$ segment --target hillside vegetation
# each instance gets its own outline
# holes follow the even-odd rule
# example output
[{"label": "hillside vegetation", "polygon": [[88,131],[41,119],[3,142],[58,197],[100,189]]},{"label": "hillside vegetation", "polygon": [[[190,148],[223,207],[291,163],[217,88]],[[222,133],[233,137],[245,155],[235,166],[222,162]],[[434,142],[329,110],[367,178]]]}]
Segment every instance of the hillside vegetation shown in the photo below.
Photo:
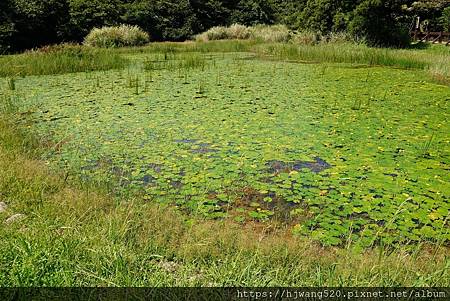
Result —
[{"label": "hillside vegetation", "polygon": [[406,47],[409,41],[408,31],[413,28],[417,15],[423,22],[422,29],[435,31],[448,30],[448,17],[450,4],[449,0],[425,0],[421,1],[407,0],[360,0],[356,1],[342,0],[271,0],[193,1],[185,0],[177,1],[157,0],[153,1],[143,0],[130,1],[122,0],[53,0],[41,1],[3,0],[0,4],[0,52],[13,52],[63,42],[82,42],[92,29],[107,26],[117,26],[122,24],[137,25],[147,33],[153,41],[180,41],[187,40],[215,26],[229,26],[236,23],[248,26],[260,24],[284,24],[293,30],[313,32],[322,35],[345,32],[357,40],[365,39],[370,46],[385,46]]}]

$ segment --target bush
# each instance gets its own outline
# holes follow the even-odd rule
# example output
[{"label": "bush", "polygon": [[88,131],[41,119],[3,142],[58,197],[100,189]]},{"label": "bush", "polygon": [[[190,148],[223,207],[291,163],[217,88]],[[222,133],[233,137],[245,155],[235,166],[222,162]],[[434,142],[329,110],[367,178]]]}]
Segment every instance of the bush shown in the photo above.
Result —
[{"label": "bush", "polygon": [[227,32],[229,37],[229,39],[237,39],[241,40],[250,39],[252,36],[252,31],[249,27],[242,25],[238,24],[234,24],[227,28]]},{"label": "bush", "polygon": [[284,25],[274,25],[270,26],[266,25],[258,25],[250,27],[238,24],[234,24],[229,27],[216,26],[201,34],[196,36],[196,41],[205,41],[233,39],[244,40],[257,40],[267,42],[286,42],[290,40],[291,34],[288,28]]},{"label": "bush", "polygon": [[284,25],[274,25],[270,26],[264,25],[257,25],[251,28],[252,36],[254,39],[259,40],[266,42],[287,42],[291,39],[292,35],[289,29]]},{"label": "bush", "polygon": [[94,28],[100,28],[104,26],[114,26],[121,23],[121,16],[123,13],[123,7],[122,0],[66,0],[69,4],[69,21],[65,29],[65,36],[67,40],[81,42],[89,33]]},{"label": "bush", "polygon": [[207,31],[203,33],[196,36],[196,40],[207,42],[205,41],[222,40],[229,39],[228,35],[227,28],[222,26],[216,26],[211,28]]},{"label": "bush", "polygon": [[249,27],[242,25],[238,24],[234,24],[229,27],[220,26],[216,26],[211,28],[207,31],[203,33],[196,36],[196,40],[201,41],[226,40],[236,39],[243,40],[249,39],[252,37],[252,33]]},{"label": "bush", "polygon": [[101,47],[115,47],[136,46],[140,46],[145,44],[149,42],[149,35],[137,26],[125,25],[119,25],[121,26],[109,27],[95,28],[85,37],[84,44],[88,46]]},{"label": "bush", "polygon": [[305,31],[296,32],[293,36],[291,41],[295,44],[304,45],[313,45],[317,44],[320,40],[320,35],[312,31],[304,30]]},{"label": "bush", "polygon": [[357,41],[353,38],[353,36],[346,32],[332,32],[322,38],[321,42],[325,43],[334,44],[345,44],[351,42],[357,42],[360,44],[365,44],[365,42],[363,38]]}]

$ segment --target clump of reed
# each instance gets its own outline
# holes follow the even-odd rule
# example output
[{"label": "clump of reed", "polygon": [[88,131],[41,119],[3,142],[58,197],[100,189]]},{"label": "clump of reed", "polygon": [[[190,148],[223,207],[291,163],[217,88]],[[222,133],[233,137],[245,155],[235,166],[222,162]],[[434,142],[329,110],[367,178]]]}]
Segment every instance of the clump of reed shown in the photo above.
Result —
[{"label": "clump of reed", "polygon": [[144,31],[137,26],[127,25],[124,25],[117,26],[107,26],[100,28],[96,28],[92,29],[90,33],[85,37],[84,44],[88,46],[99,47],[103,47],[107,48],[112,47],[140,46],[147,44],[150,40],[149,34]]},{"label": "clump of reed", "polygon": [[14,91],[16,89],[16,85],[15,83],[16,81],[14,77],[9,78],[7,79],[8,87],[9,90]]},{"label": "clump of reed", "polygon": [[16,112],[16,104],[18,101],[18,96],[13,94],[9,95],[9,94],[5,95],[1,95],[0,98],[0,114],[4,114],[5,115],[10,114]]},{"label": "clump of reed", "polygon": [[430,64],[427,68],[427,70],[434,80],[435,80],[440,83],[450,85],[450,66],[448,56],[443,55],[438,57],[437,57],[433,64]]},{"label": "clump of reed", "polygon": [[318,43],[321,39],[321,37],[316,33],[312,31],[303,31],[299,32],[295,32],[292,36],[291,42],[294,44],[305,45],[314,45]]},{"label": "clump of reed", "polygon": [[352,37],[348,34],[340,32],[327,35],[321,35],[315,32],[306,30],[304,31],[292,31],[287,26],[282,24],[272,25],[257,25],[248,27],[240,24],[234,24],[228,27],[222,26],[213,27],[207,31],[195,37],[197,41],[203,42],[221,40],[253,40],[258,42],[271,43],[289,43],[309,45],[313,45],[319,43],[340,43],[352,41]]},{"label": "clump of reed", "polygon": [[253,51],[260,55],[271,56],[279,59],[288,60],[311,61],[317,62],[338,63],[363,64],[401,67],[407,69],[424,69],[428,66],[429,62],[421,57],[414,53],[397,50],[377,48],[371,48],[361,44],[350,43],[322,43],[320,47],[312,45],[299,45],[290,43],[266,44],[261,44],[253,46]]},{"label": "clump of reed", "polygon": [[271,43],[280,42],[289,42],[295,34],[284,25],[257,25],[249,28],[251,32],[251,37],[256,40],[259,41]]},{"label": "clump of reed", "polygon": [[196,40],[206,42],[206,41],[225,40],[230,40],[234,39],[245,40],[250,38],[251,34],[250,29],[246,26],[238,24],[234,24],[228,27],[222,26],[216,26],[211,28],[207,31],[203,33],[196,36]]},{"label": "clump of reed", "polygon": [[79,45],[66,44],[49,46],[15,55],[4,56],[0,56],[0,77],[12,77],[34,75],[44,75],[103,70],[117,69],[125,67],[128,63],[128,60],[119,54],[102,49],[98,49],[90,47],[84,47]]},{"label": "clump of reed", "polygon": [[204,70],[207,65],[207,59],[202,55],[198,53],[193,53],[187,52],[185,53],[177,53],[179,54],[172,53],[168,54],[166,53],[157,55],[144,61],[144,70],[148,71],[159,70],[183,70],[200,69]]},{"label": "clump of reed", "polygon": [[220,26],[213,27],[207,31],[196,36],[196,40],[206,42],[206,41],[225,40],[253,40],[265,42],[286,42],[290,40],[291,36],[291,31],[284,25],[258,25],[250,27],[238,24],[234,24],[228,27]]}]

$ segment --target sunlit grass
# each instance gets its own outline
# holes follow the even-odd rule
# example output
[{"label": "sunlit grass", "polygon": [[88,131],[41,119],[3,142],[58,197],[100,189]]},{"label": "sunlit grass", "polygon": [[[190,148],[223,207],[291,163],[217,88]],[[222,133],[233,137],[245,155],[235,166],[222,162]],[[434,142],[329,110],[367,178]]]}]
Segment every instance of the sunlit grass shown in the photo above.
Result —
[{"label": "sunlit grass", "polygon": [[292,60],[314,62],[341,63],[386,66],[399,68],[424,70],[434,79],[444,83],[450,83],[450,48],[443,46],[425,46],[421,48],[401,49],[375,48],[365,46],[367,45],[340,41],[336,42],[324,42],[317,44],[285,43],[265,43],[249,40],[223,40],[219,41],[199,42],[169,43],[154,43],[148,46],[136,48],[127,48],[115,50],[119,53],[127,54],[140,53],[152,53],[199,52],[248,52],[263,57],[281,60]]},{"label": "sunlit grass", "polygon": [[60,74],[67,73],[124,68],[127,64],[127,60],[118,54],[113,53],[107,50],[78,46],[62,46],[49,47],[36,51],[32,51],[21,54],[15,55],[0,56],[0,77],[13,77],[35,75]]}]

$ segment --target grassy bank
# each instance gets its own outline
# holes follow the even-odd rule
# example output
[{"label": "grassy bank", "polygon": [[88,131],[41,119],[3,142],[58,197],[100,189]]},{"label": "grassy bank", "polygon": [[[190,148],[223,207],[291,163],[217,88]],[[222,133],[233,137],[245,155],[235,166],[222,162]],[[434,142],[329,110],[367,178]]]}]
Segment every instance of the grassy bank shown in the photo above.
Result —
[{"label": "grassy bank", "polygon": [[407,69],[421,69],[426,71],[436,79],[446,82],[450,81],[450,64],[449,62],[450,50],[442,46],[431,47],[431,49],[412,49],[406,50],[379,48],[370,48],[364,45],[345,43],[325,43],[316,46],[306,45],[278,44],[269,45],[265,44],[258,45],[253,48],[253,51],[262,56],[270,56],[276,59],[287,60],[294,60],[318,62],[335,63],[361,64],[375,66],[385,66],[402,68]]},{"label": "grassy bank", "polygon": [[154,43],[141,47],[121,48],[112,50],[75,46],[54,46],[18,55],[0,56],[0,77],[7,77],[69,73],[122,68],[128,64],[123,55],[142,53],[161,53],[194,52],[206,53],[217,52],[251,52],[262,58],[270,58],[280,60],[303,61],[325,63],[342,63],[387,66],[400,68],[425,70],[434,79],[446,84],[450,83],[450,65],[449,60],[450,48],[439,45],[425,45],[404,50],[381,48],[373,48],[360,44],[339,41],[335,42],[322,42],[318,44],[278,43],[266,43],[256,40],[217,40],[219,41],[177,43],[173,42]]},{"label": "grassy bank", "polygon": [[[49,171],[45,163],[37,159],[44,149],[40,142],[25,132],[23,126],[12,123],[15,117],[2,115],[0,121],[0,200],[7,204],[7,210],[0,213],[0,219],[3,224],[0,228],[0,286],[134,286],[220,286],[224,285],[263,286],[287,285],[306,286],[450,286],[448,249],[444,247],[424,245],[420,244],[411,249],[401,248],[394,249],[378,248],[362,251],[349,246],[345,248],[323,248],[305,239],[294,238],[281,229],[275,229],[269,224],[249,224],[244,227],[225,221],[207,221],[188,217],[175,210],[146,202],[139,197],[117,200],[101,187],[85,186],[81,189],[76,183],[68,184],[63,175]],[[23,214],[22,218],[10,223],[4,222],[14,214]]]},{"label": "grassy bank", "polygon": [[213,52],[251,52],[262,58],[266,58],[304,62],[361,64],[375,66],[386,66],[399,68],[424,70],[433,79],[446,84],[450,83],[450,65],[449,60],[450,48],[440,45],[420,45],[407,49],[370,48],[365,45],[339,41],[335,42],[324,42],[317,44],[275,43],[263,43],[253,40],[218,40],[220,41],[175,43],[155,43],[144,47],[117,49],[117,53],[126,54],[147,53],[200,52],[204,53]]},{"label": "grassy bank", "polygon": [[86,72],[100,70],[106,70],[122,68],[127,65],[127,60],[119,55],[106,50],[79,46],[63,45],[59,46],[52,46],[38,50],[32,51],[17,55],[0,56],[0,77],[14,77],[34,75],[63,74],[63,73]]}]

